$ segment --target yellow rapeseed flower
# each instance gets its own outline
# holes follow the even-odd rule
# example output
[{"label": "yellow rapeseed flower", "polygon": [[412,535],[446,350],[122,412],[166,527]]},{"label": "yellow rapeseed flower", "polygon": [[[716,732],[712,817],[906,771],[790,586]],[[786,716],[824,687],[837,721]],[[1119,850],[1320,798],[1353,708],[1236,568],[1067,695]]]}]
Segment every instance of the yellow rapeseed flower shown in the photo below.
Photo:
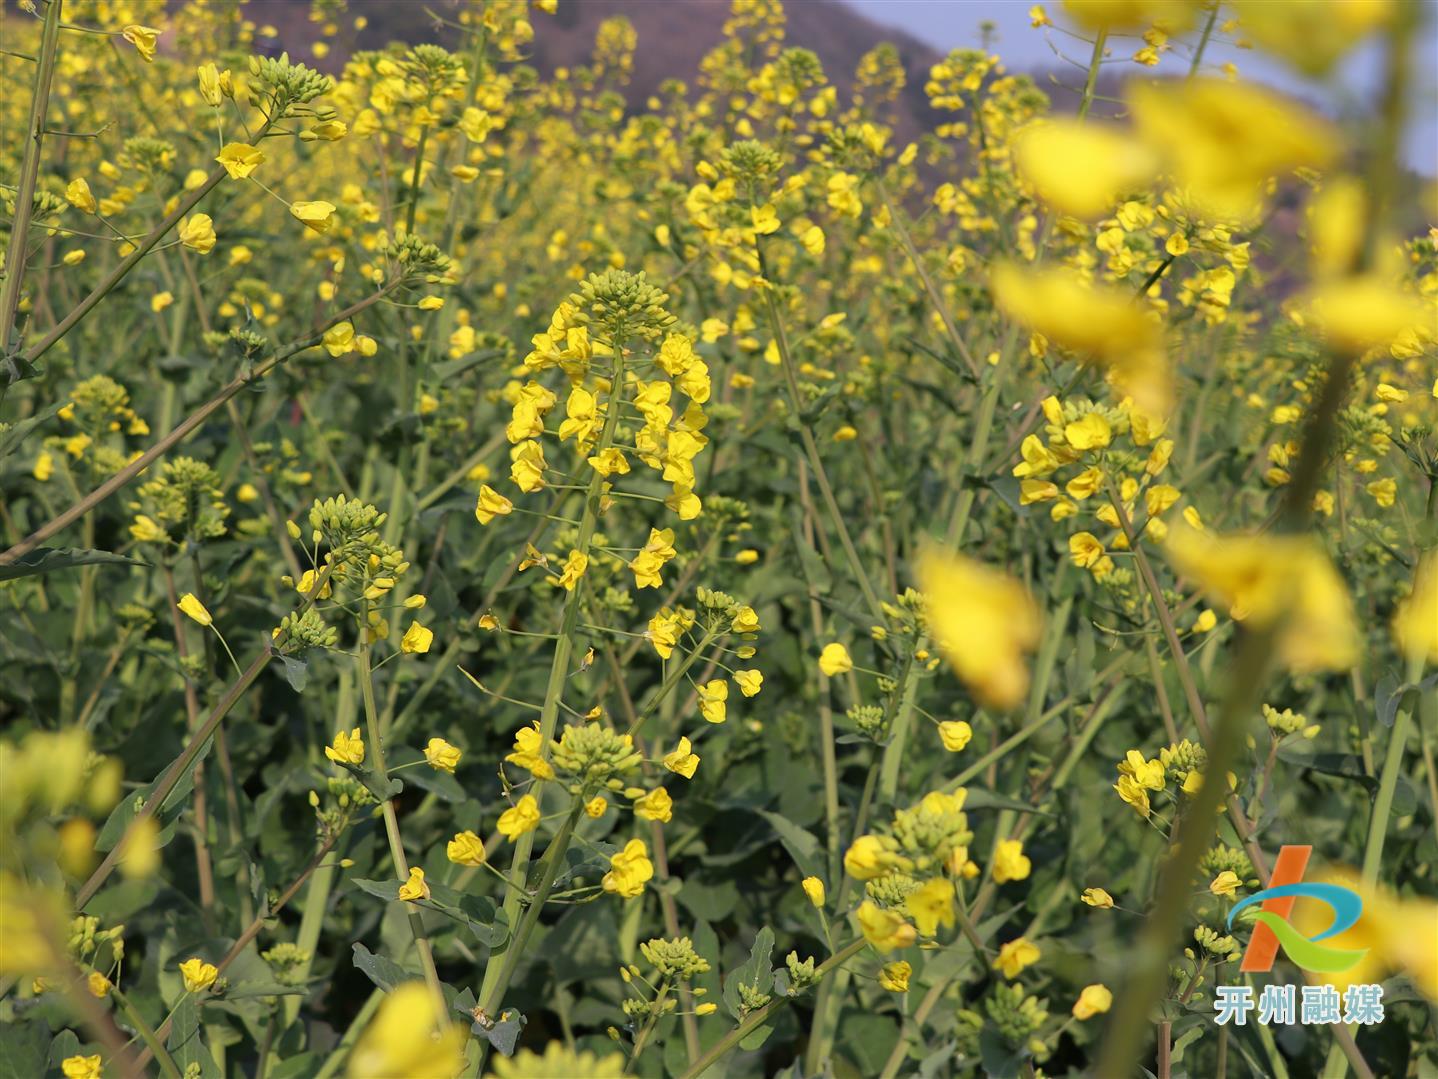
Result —
[{"label": "yellow rapeseed flower", "polygon": [[931,550],[921,554],[918,573],[933,636],[961,678],[981,704],[1005,711],[1019,704],[1028,690],[1028,673],[1025,654],[1037,646],[1041,625],[1038,609],[1023,585],[1005,575],[961,555],[947,555]]}]

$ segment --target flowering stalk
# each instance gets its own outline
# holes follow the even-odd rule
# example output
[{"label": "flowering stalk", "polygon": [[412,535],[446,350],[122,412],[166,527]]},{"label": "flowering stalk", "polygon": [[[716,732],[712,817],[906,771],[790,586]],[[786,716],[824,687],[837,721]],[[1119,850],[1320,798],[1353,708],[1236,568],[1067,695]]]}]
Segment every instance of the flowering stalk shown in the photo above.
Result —
[{"label": "flowering stalk", "polygon": [[[567,595],[540,714],[540,741],[546,757],[557,724],[560,701],[567,678],[581,606],[583,586],[582,580]],[[503,907],[509,926],[517,923],[534,837],[532,830],[517,838],[508,877]],[[613,445],[620,409],[619,396],[624,376],[624,341],[616,340],[612,343],[613,359],[611,389],[604,422],[595,451],[599,455]],[[593,469],[584,496],[584,502],[575,549],[588,559],[598,517],[605,476]],[[487,963],[479,997],[485,1002],[498,1000],[508,979],[503,971],[515,949],[512,942],[503,959],[492,955]],[[561,837],[557,835],[550,845],[552,850]],[[563,832],[563,844],[567,846],[569,834]]]},{"label": "flowering stalk", "polygon": [[[375,773],[382,784],[387,784],[388,776],[374,696],[367,622],[369,603],[365,600],[361,605],[360,632],[361,638],[357,657],[358,673]],[[418,909],[406,902],[406,910],[412,936],[419,954],[424,977],[433,997],[438,1018],[442,1022],[446,1015],[446,1007],[430,944]],[[410,868],[404,849],[392,796],[384,799],[381,805],[386,835],[396,875],[401,882],[410,878]]]}]

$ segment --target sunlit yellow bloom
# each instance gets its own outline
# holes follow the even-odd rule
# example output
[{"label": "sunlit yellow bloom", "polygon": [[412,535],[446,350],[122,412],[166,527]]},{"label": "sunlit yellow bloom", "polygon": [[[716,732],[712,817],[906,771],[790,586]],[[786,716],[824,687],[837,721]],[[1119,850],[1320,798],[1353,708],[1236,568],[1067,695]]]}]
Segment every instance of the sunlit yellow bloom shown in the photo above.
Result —
[{"label": "sunlit yellow bloom", "polygon": [[1024,937],[1019,937],[1002,945],[997,956],[992,963],[993,968],[1001,971],[1006,978],[1013,979],[1026,967],[1037,961],[1041,956],[1039,948]]},{"label": "sunlit yellow bloom", "polygon": [[822,908],[825,903],[825,887],[823,881],[816,877],[810,876],[803,879],[801,886],[812,905],[817,908]]},{"label": "sunlit yellow bloom", "polygon": [[906,993],[909,988],[909,980],[912,973],[911,965],[905,961],[898,961],[887,964],[881,968],[879,975],[880,985],[887,991],[897,993]]},{"label": "sunlit yellow bloom", "polygon": [[681,736],[675,749],[663,757],[662,764],[668,770],[689,779],[693,777],[700,761],[700,757],[692,752],[690,740],[686,737]]},{"label": "sunlit yellow bloom", "polygon": [[1102,909],[1112,908],[1115,904],[1112,896],[1105,890],[1101,888],[1086,888],[1080,897],[1084,903],[1090,906]]},{"label": "sunlit yellow bloom", "polygon": [[65,1058],[61,1063],[62,1074],[65,1079],[103,1079],[102,1056],[98,1054],[89,1057],[76,1055]]},{"label": "sunlit yellow bloom", "polygon": [[758,632],[761,627],[758,616],[750,606],[741,606],[733,618],[731,628],[732,632],[741,634]]},{"label": "sunlit yellow bloom", "polygon": [[433,632],[415,620],[410,624],[401,641],[401,651],[406,654],[427,653],[431,646],[434,636]]},{"label": "sunlit yellow bloom", "polygon": [[534,829],[540,821],[540,814],[537,801],[532,795],[526,794],[521,797],[515,805],[504,811],[499,818],[497,827],[500,833],[512,842],[522,835]]},{"label": "sunlit yellow bloom", "polygon": [[65,197],[70,204],[85,213],[94,214],[97,208],[97,202],[85,178],[76,178],[66,186]]},{"label": "sunlit yellow bloom", "polygon": [[508,515],[513,511],[513,502],[486,484],[481,484],[475,511],[475,516],[480,523],[487,525],[497,516]]},{"label": "sunlit yellow bloom", "polygon": [[1223,870],[1210,883],[1208,887],[1209,892],[1215,896],[1233,896],[1241,882],[1239,877],[1232,870]]},{"label": "sunlit yellow bloom", "polygon": [[218,970],[216,966],[206,962],[198,957],[192,957],[179,965],[185,988],[188,992],[199,992],[213,985],[218,976]]},{"label": "sunlit yellow bloom", "polygon": [[653,877],[653,866],[648,856],[647,847],[641,839],[631,839],[622,850],[610,857],[611,868],[603,877],[601,883],[605,891],[614,892],[627,899],[638,897],[643,891],[645,883]]},{"label": "sunlit yellow bloom", "polygon": [[316,232],[323,233],[328,232],[334,222],[335,206],[327,201],[320,200],[316,201],[301,201],[293,203],[290,207],[291,214],[308,228]]},{"label": "sunlit yellow bloom", "polygon": [[933,937],[940,925],[952,928],[955,918],[953,906],[955,891],[953,883],[945,877],[934,877],[906,897],[905,907],[920,934]]},{"label": "sunlit yellow bloom", "polygon": [[867,942],[878,951],[886,954],[898,948],[906,947],[914,943],[917,935],[915,929],[896,912],[881,909],[871,900],[866,899],[860,906],[856,913],[861,930]]},{"label": "sunlit yellow bloom", "polygon": [[673,803],[665,788],[661,786],[633,802],[633,808],[636,816],[646,819],[667,823],[672,819],[672,813]]},{"label": "sunlit yellow bloom", "polygon": [[339,357],[353,351],[355,338],[355,333],[352,323],[346,320],[335,324],[325,331],[322,337],[322,345],[331,357]]},{"label": "sunlit yellow bloom", "polygon": [[121,36],[134,47],[138,55],[147,63],[151,63],[156,57],[158,36],[164,31],[138,24],[129,24],[122,29]]},{"label": "sunlit yellow bloom", "polygon": [[364,762],[366,751],[360,728],[354,727],[348,735],[342,730],[336,733],[332,746],[326,747],[325,754],[328,759],[337,763],[348,764],[357,766]]},{"label": "sunlit yellow bloom", "polygon": [[824,675],[832,677],[851,671],[853,667],[853,662],[845,646],[841,643],[833,642],[824,646],[818,661],[819,668]]},{"label": "sunlit yellow bloom", "polygon": [[557,583],[567,591],[573,591],[579,581],[584,575],[588,567],[589,561],[588,555],[576,550],[571,550],[565,561]]},{"label": "sunlit yellow bloom", "polygon": [[942,743],[945,749],[950,752],[960,752],[968,745],[972,737],[972,728],[966,721],[944,721],[939,723],[939,731]]},{"label": "sunlit yellow bloom", "polygon": [[265,159],[264,153],[259,149],[244,143],[228,143],[220,152],[215,160],[222,165],[231,179],[242,179],[248,177]]},{"label": "sunlit yellow bloom", "polygon": [[211,626],[213,622],[211,614],[201,602],[191,593],[185,593],[180,599],[177,605],[180,610],[190,618],[202,626]]},{"label": "sunlit yellow bloom", "polygon": [[1002,884],[1010,881],[1026,879],[1030,875],[1031,861],[1023,852],[1023,845],[1021,840],[1010,839],[1001,841],[997,847],[991,869],[991,874],[995,882]]},{"label": "sunlit yellow bloom", "polygon": [[762,690],[763,674],[758,670],[753,669],[749,670],[742,670],[734,672],[734,680],[745,698],[756,696]]},{"label": "sunlit yellow bloom", "polygon": [[427,763],[437,770],[453,773],[462,755],[461,750],[439,737],[429,739],[424,752]]},{"label": "sunlit yellow bloom", "polygon": [[425,880],[425,875],[423,870],[418,866],[409,868],[408,878],[400,887],[397,894],[399,899],[405,901],[413,901],[430,898],[431,892],[429,887]]},{"label": "sunlit yellow bloom", "polygon": [[217,238],[210,215],[198,213],[182,219],[178,232],[182,245],[204,255],[212,250]]},{"label": "sunlit yellow bloom", "polygon": [[466,830],[456,834],[446,845],[446,853],[448,860],[456,864],[475,867],[485,864],[485,850],[483,841],[474,831]]}]

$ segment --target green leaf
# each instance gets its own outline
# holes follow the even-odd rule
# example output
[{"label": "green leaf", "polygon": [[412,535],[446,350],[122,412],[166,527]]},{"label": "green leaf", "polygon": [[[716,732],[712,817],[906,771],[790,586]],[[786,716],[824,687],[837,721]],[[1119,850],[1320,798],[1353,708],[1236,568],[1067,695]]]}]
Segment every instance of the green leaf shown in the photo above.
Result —
[{"label": "green leaf", "polygon": [[398,892],[403,882],[393,879],[381,881],[357,878],[352,880],[352,883],[363,891],[367,893],[388,901],[398,901]]},{"label": "green leaf", "polygon": [[367,976],[375,985],[386,992],[390,992],[398,985],[411,980],[417,980],[419,975],[411,973],[387,958],[370,952],[364,945],[357,942],[353,944],[353,965]]},{"label": "green leaf", "polygon": [[497,1052],[506,1057],[513,1056],[518,1038],[527,1020],[523,1014],[511,1009],[502,1013],[502,1019],[486,1027],[476,1020],[471,1027],[473,1032],[484,1037]]},{"label": "green leaf", "polygon": [[8,1023],[0,1033],[0,1079],[29,1079],[44,1074],[48,1048],[51,1043],[46,1029],[42,1022],[33,1021],[20,1023]]},{"label": "green leaf", "polygon": [[772,989],[773,981],[771,957],[774,945],[774,932],[766,925],[757,934],[748,960],[733,971],[725,981],[723,995],[726,1006],[736,1019],[742,1019],[738,985],[750,986],[762,993],[767,993]]},{"label": "green leaf", "polygon": [[307,683],[308,673],[308,662],[293,656],[279,655],[277,657],[281,662],[284,674],[287,680],[296,693],[302,693]]},{"label": "green leaf", "polygon": [[187,993],[173,1014],[171,1030],[166,1045],[174,1062],[181,1072],[188,1074],[192,1065],[197,1066],[202,1079],[221,1079],[210,1050],[204,1044],[200,1028],[200,1009],[198,997]]},{"label": "green leaf", "polygon": [[38,413],[7,428],[0,436],[0,459],[4,458],[16,449],[19,445],[34,429],[57,413],[62,406],[59,402]]},{"label": "green leaf", "polygon": [[757,814],[765,819],[774,829],[803,877],[820,875],[823,863],[823,853],[819,841],[812,834],[781,815],[758,809]]},{"label": "green leaf", "polygon": [[800,522],[802,518],[796,506],[790,525],[791,534],[809,592],[818,595],[827,595],[832,589],[832,577],[826,565],[812,544],[805,541]]},{"label": "green leaf", "polygon": [[8,564],[0,566],[0,581],[15,579],[86,565],[103,564],[149,565],[142,560],[105,551],[70,548],[37,548]]},{"label": "green leaf", "polygon": [[1040,810],[1028,802],[1003,796],[982,788],[968,787],[964,805],[965,810],[992,809],[999,809],[1053,816],[1051,812]]}]

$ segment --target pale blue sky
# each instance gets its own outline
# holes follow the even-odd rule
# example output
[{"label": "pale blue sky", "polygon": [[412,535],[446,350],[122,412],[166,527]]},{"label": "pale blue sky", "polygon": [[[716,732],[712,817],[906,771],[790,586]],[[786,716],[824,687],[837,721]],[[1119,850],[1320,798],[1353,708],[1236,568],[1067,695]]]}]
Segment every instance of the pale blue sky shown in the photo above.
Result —
[{"label": "pale blue sky", "polygon": [[[979,45],[978,23],[985,19],[996,25],[997,41],[993,49],[1013,71],[1054,71],[1070,77],[1079,73],[1055,58],[1043,31],[1030,28],[1027,12],[1033,0],[846,0],[852,6],[876,22],[900,28],[941,50]],[[1213,43],[1205,54],[1205,65],[1218,66],[1231,60],[1248,77],[1286,89],[1314,103],[1331,115],[1358,117],[1370,116],[1382,74],[1381,53],[1371,41],[1353,50],[1329,82],[1308,81],[1281,63],[1253,50],[1240,50],[1223,43]],[[1410,121],[1406,148],[1409,165],[1430,177],[1438,171],[1438,95],[1434,81],[1438,61],[1438,0],[1422,0],[1427,16],[1419,37],[1415,69],[1425,82]],[[1086,60],[1080,43],[1050,30],[1052,40],[1076,59]],[[1186,70],[1185,61],[1167,55],[1157,72]],[[1062,4],[1056,0],[1045,5],[1056,22],[1062,23]]]}]

